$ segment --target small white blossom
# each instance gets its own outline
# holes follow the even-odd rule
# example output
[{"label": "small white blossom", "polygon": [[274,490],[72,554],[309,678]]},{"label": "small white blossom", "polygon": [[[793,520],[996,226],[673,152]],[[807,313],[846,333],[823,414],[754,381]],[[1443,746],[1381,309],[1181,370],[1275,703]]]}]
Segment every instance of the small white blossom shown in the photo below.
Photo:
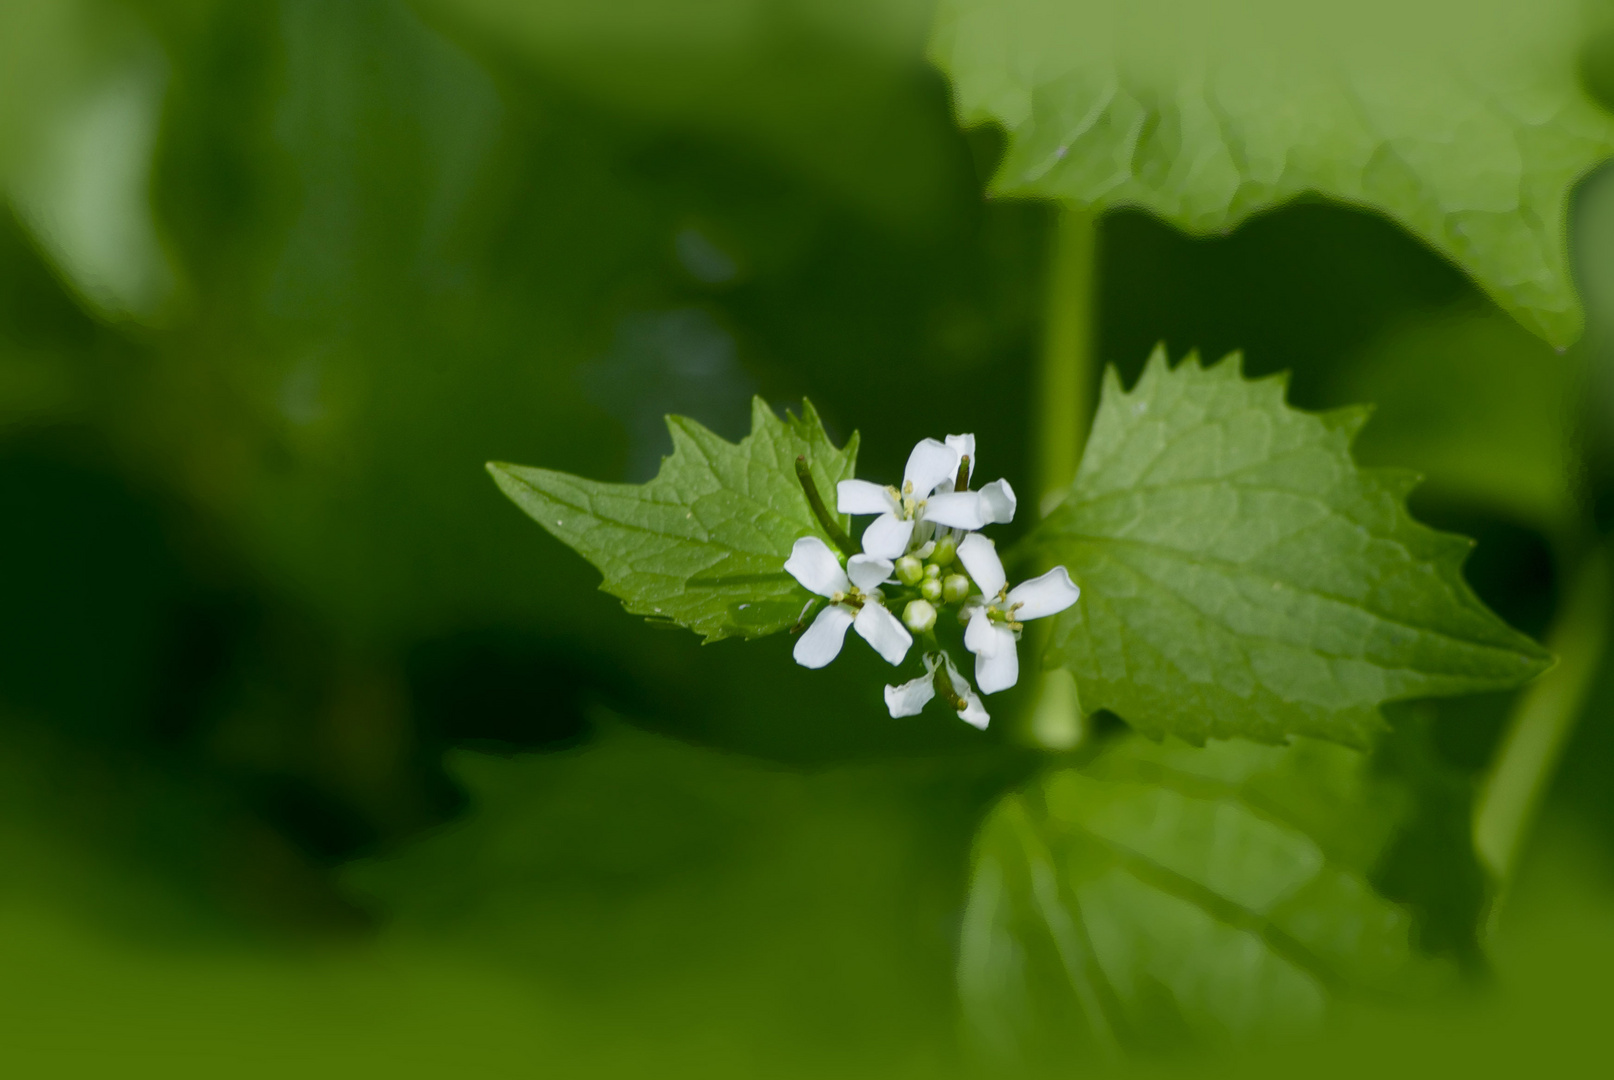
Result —
[{"label": "small white blossom", "polygon": [[867,554],[851,556],[845,570],[827,544],[814,535],[797,539],[784,568],[806,589],[831,601],[796,642],[792,655],[800,665],[820,669],[832,661],[841,650],[847,628],[852,627],[889,663],[896,666],[904,659],[913,640],[896,616],[886,609],[877,587],[892,575],[893,562]]},{"label": "small white blossom", "polygon": [[975,681],[984,695],[1014,687],[1018,680],[1017,642],[1023,622],[1059,613],[1075,603],[1081,593],[1062,565],[1008,590],[1005,572],[991,540],[978,533],[971,533],[958,545],[958,558],[983,594],[968,603],[963,613],[968,619],[964,640],[966,648],[976,656]]},{"label": "small white blossom", "polygon": [[974,462],[974,435],[948,436],[945,443],[927,438],[916,444],[908,459],[901,488],[885,487],[863,480],[843,480],[837,486],[837,508],[842,514],[879,514],[863,533],[862,546],[866,554],[893,560],[929,541],[937,526],[967,530],[1012,520],[1016,505],[1015,495],[1006,480],[998,480],[979,491],[954,491],[961,458],[966,455]]},{"label": "small white blossom", "polygon": [[[998,479],[975,491],[954,491],[955,481],[946,482],[927,500],[923,510],[923,518],[936,524],[964,531],[973,531],[995,523],[1005,524],[1012,521],[1017,507],[1017,499],[1007,479]],[[969,459],[971,476],[979,473],[974,434],[948,435],[944,443],[958,454]],[[929,537],[921,537],[921,543]]]},{"label": "small white blossom", "polygon": [[926,653],[923,658],[926,674],[899,686],[887,685],[883,693],[891,716],[897,718],[918,715],[935,696],[936,676],[938,668],[945,667],[946,677],[952,689],[955,700],[964,703],[964,709],[956,710],[959,717],[976,728],[984,730],[988,725],[990,718],[978,696],[954,665],[950,656],[943,652]]}]

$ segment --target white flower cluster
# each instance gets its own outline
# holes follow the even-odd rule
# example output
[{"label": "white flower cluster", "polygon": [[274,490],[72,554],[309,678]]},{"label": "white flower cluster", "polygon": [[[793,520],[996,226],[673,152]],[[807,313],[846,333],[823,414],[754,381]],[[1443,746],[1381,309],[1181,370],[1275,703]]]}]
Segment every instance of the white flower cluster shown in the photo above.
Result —
[{"label": "white flower cluster", "polygon": [[884,487],[861,479],[838,484],[837,510],[848,515],[878,515],[862,534],[862,553],[850,555],[844,567],[834,551],[816,535],[799,538],[783,568],[807,589],[829,601],[794,647],[795,660],[808,668],[823,668],[839,654],[848,628],[853,628],[891,665],[902,664],[918,634],[925,640],[924,675],[884,690],[892,717],[917,715],[939,692],[964,721],[985,729],[990,719],[979,697],[935,636],[939,611],[956,606],[964,647],[975,656],[975,681],[981,695],[1014,687],[1018,679],[1017,645],[1024,622],[1061,612],[1076,602],[1080,592],[1063,566],[1011,588],[993,542],[978,531],[986,525],[1011,522],[1016,508],[1015,493],[1002,478],[972,492],[968,486],[976,458],[973,434],[921,440],[909,457],[901,488]]}]

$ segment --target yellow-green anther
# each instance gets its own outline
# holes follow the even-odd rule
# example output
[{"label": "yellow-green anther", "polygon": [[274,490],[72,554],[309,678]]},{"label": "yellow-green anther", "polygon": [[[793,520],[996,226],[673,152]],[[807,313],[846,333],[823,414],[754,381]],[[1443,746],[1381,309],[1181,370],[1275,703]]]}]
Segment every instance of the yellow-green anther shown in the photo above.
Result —
[{"label": "yellow-green anther", "polygon": [[922,634],[932,630],[936,622],[937,612],[933,605],[924,599],[909,601],[904,610],[902,620],[909,630],[917,634]]},{"label": "yellow-green anther", "polygon": [[898,579],[905,584],[912,585],[917,584],[925,574],[925,567],[919,559],[911,555],[904,555],[897,560],[895,566],[895,572]]},{"label": "yellow-green anther", "polygon": [[947,603],[955,603],[967,598],[972,584],[964,574],[950,574],[943,581],[943,597]]},{"label": "yellow-green anther", "polygon": [[944,593],[944,588],[942,583],[938,578],[930,577],[924,580],[920,587],[921,595],[928,601],[934,603],[940,601]]}]

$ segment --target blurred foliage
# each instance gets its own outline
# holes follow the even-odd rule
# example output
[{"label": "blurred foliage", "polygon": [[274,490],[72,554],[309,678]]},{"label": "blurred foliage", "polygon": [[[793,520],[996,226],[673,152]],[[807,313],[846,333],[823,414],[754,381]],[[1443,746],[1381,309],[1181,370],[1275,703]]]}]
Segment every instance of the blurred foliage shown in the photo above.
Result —
[{"label": "blurred foliage", "polygon": [[962,938],[960,989],[975,1036],[1007,1059],[1058,1062],[1121,1048],[1158,1052],[1173,1045],[1235,1045],[1313,1025],[1337,992],[1407,993],[1432,978],[1411,946],[1411,915],[1377,895],[1368,879],[1409,810],[1406,789],[1375,776],[1357,751],[1301,739],[1282,749],[1228,741],[1198,748],[1129,736],[1112,743],[1084,768],[1050,770],[1025,791],[1003,799],[981,830]]},{"label": "blurred foliage", "polygon": [[[890,721],[865,692],[880,663],[849,651],[833,672],[801,672],[784,640],[706,647],[626,618],[587,565],[526,522],[486,480],[485,460],[533,461],[608,482],[646,480],[670,445],[656,418],[675,409],[735,439],[752,391],[776,405],[811,396],[837,443],[859,428],[867,471],[893,475],[918,436],[972,427],[1009,478],[1030,475],[1027,415],[1051,210],[979,195],[1004,153],[1003,132],[955,128],[944,79],[924,65],[927,6],[727,2],[605,11],[567,4],[281,0],[0,3],[0,564],[8,567],[0,629],[0,1031],[21,1072],[317,1073],[389,1066],[401,1075],[622,1072],[943,1074],[953,1063],[951,977],[974,827],[994,798],[1027,778],[1033,763],[1000,746],[981,756],[952,718]],[[1531,634],[1550,625],[1570,560],[1614,521],[1610,183],[1588,182],[1570,220],[1589,333],[1569,354],[1546,352],[1442,258],[1381,216],[1312,199],[1252,218],[1228,236],[1194,240],[1134,209],[1102,221],[1098,353],[1130,382],[1153,345],[1245,352],[1254,374],[1294,366],[1293,400],[1308,409],[1375,400],[1361,455],[1428,473],[1416,512],[1482,540],[1465,572],[1484,601]],[[1367,1017],[1301,1056],[1359,1070],[1505,1063],[1514,1044],[1567,1055],[1607,954],[1614,690],[1605,664],[1555,790],[1554,815],[1500,918],[1493,1003],[1453,1016]],[[1472,790],[1511,705],[1505,696],[1397,708],[1390,748],[1417,795],[1374,878],[1383,895],[1415,912],[1414,943],[1477,969],[1486,886],[1459,844]],[[1294,1071],[1282,1048],[1237,1067]]]},{"label": "blurred foliage", "polygon": [[1085,207],[1141,206],[1192,232],[1223,231],[1304,191],[1377,208],[1453,259],[1514,316],[1557,345],[1579,337],[1584,321],[1569,274],[1563,233],[1569,188],[1614,149],[1614,127],[1580,84],[1577,59],[1587,35],[1584,5],[1571,0],[1524,5],[1463,3],[1452,0],[1371,0],[1350,5],[1297,5],[1269,0],[1048,2],[1044,0],[945,0],[940,4],[933,55],[956,82],[960,112],[969,123],[1000,122],[1011,141],[992,187],[999,192],[1059,197]]}]

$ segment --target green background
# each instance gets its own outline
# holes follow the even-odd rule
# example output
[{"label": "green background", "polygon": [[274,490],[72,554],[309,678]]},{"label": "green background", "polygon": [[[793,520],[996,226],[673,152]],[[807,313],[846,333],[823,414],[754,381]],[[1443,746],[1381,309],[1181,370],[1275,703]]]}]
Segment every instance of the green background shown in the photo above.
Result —
[{"label": "green background", "polygon": [[[671,446],[659,417],[677,411],[737,439],[754,393],[779,406],[811,397],[835,440],[861,430],[860,473],[895,475],[917,437],[973,429],[992,475],[1029,478],[1035,372],[1053,207],[984,193],[1007,142],[995,127],[957,128],[944,77],[925,62],[925,4],[633,4],[604,19],[577,5],[309,1],[14,3],[0,9],[0,1056],[19,1075],[549,1074],[934,1075],[990,1069],[962,1040],[954,976],[973,834],[996,797],[1035,768],[1034,754],[933,713],[893,722],[867,691],[880,665],[858,649],[820,674],[793,666],[786,637],[708,645],[624,615],[587,564],[528,522],[486,478],[485,460],[525,462],[610,481],[644,481]],[[1569,246],[1589,318],[1586,338],[1562,352],[1526,332],[1441,256],[1378,214],[1306,196],[1217,238],[1190,238],[1139,210],[1101,219],[1095,353],[1132,383],[1156,342],[1213,357],[1242,348],[1251,374],[1293,370],[1291,401],[1305,409],[1374,401],[1358,457],[1426,472],[1414,512],[1479,539],[1466,576],[1498,613],[1537,638],[1552,624],[1568,570],[1614,514],[1614,180],[1594,174],[1575,189]],[[1614,944],[1614,665],[1603,665],[1485,960],[1459,992],[1424,1010],[1346,1009],[1319,1038],[1198,1063],[1162,1051],[1131,1070],[1522,1070],[1593,1045]],[[1427,740],[1460,818],[1511,702],[1499,696],[1404,706],[1395,725]],[[1462,955],[1477,915],[1457,885],[1425,930]],[[1594,92],[1614,82],[1594,39],[1580,71]]]}]

